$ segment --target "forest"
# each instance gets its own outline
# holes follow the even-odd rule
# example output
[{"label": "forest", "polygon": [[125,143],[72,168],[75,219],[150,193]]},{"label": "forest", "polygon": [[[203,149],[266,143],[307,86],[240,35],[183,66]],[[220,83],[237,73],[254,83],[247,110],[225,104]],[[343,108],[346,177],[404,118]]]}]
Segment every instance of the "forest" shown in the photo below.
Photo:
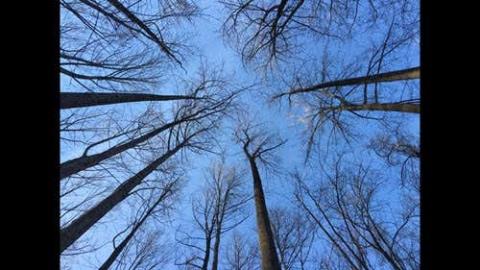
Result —
[{"label": "forest", "polygon": [[60,0],[60,180],[60,259],[61,270],[109,269],[114,270],[301,270],[420,270],[420,27],[419,0]]}]

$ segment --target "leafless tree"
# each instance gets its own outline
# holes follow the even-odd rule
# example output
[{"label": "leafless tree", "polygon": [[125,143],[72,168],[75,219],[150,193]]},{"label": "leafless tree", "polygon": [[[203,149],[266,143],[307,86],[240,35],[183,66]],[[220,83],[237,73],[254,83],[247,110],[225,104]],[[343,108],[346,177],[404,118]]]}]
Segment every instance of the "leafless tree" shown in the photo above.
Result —
[{"label": "leafless tree", "polygon": [[[420,68],[418,67],[394,71],[359,77],[342,79],[333,81],[325,82],[318,84],[302,88],[292,89],[287,93],[284,93],[274,96],[274,98],[278,98],[287,95],[291,96],[295,94],[312,92],[317,91],[321,92],[323,89],[332,88],[336,88],[344,86],[355,85],[370,84],[374,83],[375,84],[382,82],[389,82],[405,80],[418,79],[420,78]],[[368,98],[363,101],[365,105],[368,101]],[[368,110],[368,107],[363,108]],[[373,107],[372,110],[376,110]]]},{"label": "leafless tree", "polygon": [[315,237],[316,229],[313,223],[308,220],[303,213],[301,213],[283,208],[275,208],[270,213],[272,224],[272,228],[282,269],[286,270],[297,269],[307,269],[309,257]]},{"label": "leafless tree", "polygon": [[108,196],[92,208],[73,221],[68,226],[61,230],[61,251],[64,250],[83,234],[107,213],[119,203],[129,196],[131,191],[136,187],[141,184],[144,179],[159,166],[180,151],[186,149],[193,151],[201,151],[208,150],[209,140],[214,140],[214,137],[210,136],[217,126],[221,115],[216,114],[216,117],[208,119],[203,121],[189,122],[184,123],[176,127],[171,129],[165,139],[165,143],[164,148],[167,150],[161,155],[156,157],[145,167],[120,185]]},{"label": "leafless tree", "polygon": [[248,216],[242,211],[243,207],[250,197],[242,191],[242,179],[238,170],[226,166],[224,161],[213,164],[209,169],[205,184],[201,197],[194,198],[192,202],[193,222],[201,236],[193,236],[188,232],[179,232],[185,236],[180,237],[177,241],[189,250],[189,254],[183,258],[177,264],[192,268],[196,268],[206,270],[211,263],[211,270],[218,270],[221,239],[224,233],[234,228],[245,220]]},{"label": "leafless tree", "polygon": [[159,71],[167,68],[171,62],[181,65],[183,53],[179,52],[185,47],[185,42],[181,40],[181,23],[190,20],[199,14],[198,6],[189,1],[180,1],[172,0],[159,2],[155,1],[126,1],[110,0],[106,1],[86,0],[61,0],[61,39],[60,54],[61,58],[60,69],[61,73],[74,81],[80,86],[89,91],[130,91],[134,89],[142,91],[145,85],[150,85],[158,83]]},{"label": "leafless tree", "polygon": [[283,145],[286,141],[282,140],[275,136],[269,134],[257,127],[252,126],[251,122],[245,122],[240,124],[235,135],[238,141],[241,145],[244,153],[250,165],[253,181],[257,227],[261,257],[262,270],[280,270],[281,266],[275,246],[274,237],[268,212],[260,174],[257,165],[257,160],[265,164],[269,164],[268,157],[272,151]]},{"label": "leafless tree", "polygon": [[[326,9],[328,4],[321,1],[308,1],[298,0],[292,1],[284,0],[262,1],[240,0],[227,1],[222,1],[228,12],[228,16],[224,24],[224,33],[227,38],[234,40],[238,47],[245,62],[249,62],[253,60],[257,57],[264,58],[265,65],[269,65],[274,60],[281,56],[291,54],[292,50],[299,45],[294,42],[302,32],[308,32],[327,37],[336,35],[331,29],[331,23],[339,17],[332,16],[332,13],[342,13],[342,17],[345,12],[342,1],[330,1],[330,11]],[[330,22],[327,23],[322,17],[330,13]]]},{"label": "leafless tree", "polygon": [[418,230],[418,202],[402,202],[400,210],[394,211],[380,196],[385,187],[385,183],[379,180],[379,175],[372,176],[365,166],[360,165],[355,168],[345,169],[339,157],[332,169],[332,174],[326,176],[326,181],[315,181],[316,187],[311,187],[297,175],[298,186],[295,197],[300,206],[311,219],[315,222],[322,233],[343,261],[351,269],[375,269],[381,265],[390,269],[419,269]]},{"label": "leafless tree", "polygon": [[339,0],[322,1],[308,0],[266,0],[262,1],[242,0],[224,0],[220,2],[227,8],[228,15],[223,26],[224,36],[238,48],[245,62],[257,60],[264,66],[270,65],[273,61],[282,57],[292,57],[302,47],[302,43],[316,42],[316,39],[308,39],[312,36],[320,39],[343,41],[349,39],[356,25],[374,25],[383,21],[392,14],[399,16],[403,26],[412,24],[410,14],[416,11],[409,1],[388,1],[378,0],[361,1]]},{"label": "leafless tree", "polygon": [[[359,123],[367,123],[368,121],[387,126],[389,122],[393,122],[395,117],[405,116],[410,117],[420,114],[420,100],[417,86],[418,82],[414,82],[410,87],[408,98],[403,95],[402,83],[412,79],[418,79],[419,73],[418,68],[394,72],[378,74],[374,76],[359,77],[329,81],[307,87],[292,88],[289,98],[296,97],[294,101],[295,106],[303,107],[304,111],[299,117],[300,121],[306,125],[307,157],[309,157],[312,149],[320,141],[319,137],[330,139],[342,138],[349,142],[360,137],[357,133],[362,129],[357,127]],[[361,87],[371,83],[389,82],[387,80],[401,80],[395,83],[395,89],[390,89],[385,86],[369,91]],[[289,93],[283,93],[275,97],[281,97]],[[324,79],[329,75],[323,74]],[[348,87],[350,83],[356,84]],[[345,69],[344,74],[349,69]]]},{"label": "leafless tree", "polygon": [[223,114],[231,107],[233,99],[238,95],[240,91],[227,91],[225,88],[225,81],[219,77],[214,73],[210,77],[202,73],[200,80],[196,85],[191,87],[192,96],[202,95],[200,99],[185,100],[179,101],[173,113],[173,119],[167,123],[161,122],[146,131],[140,129],[143,125],[139,126],[136,131],[140,134],[136,137],[127,136],[124,140],[113,146],[101,152],[91,155],[87,155],[89,150],[100,144],[104,143],[120,136],[123,136],[125,131],[110,137],[102,139],[89,145],[86,148],[82,156],[63,162],[60,167],[60,179],[64,179],[67,177],[96,165],[103,161],[141,144],[164,132],[168,131],[182,124],[199,121],[214,117],[219,114]]},{"label": "leafless tree", "polygon": [[232,270],[255,270],[259,269],[259,261],[258,246],[251,243],[243,236],[238,232],[234,232],[231,242],[225,253],[226,260],[225,269]]},{"label": "leafless tree", "polygon": [[117,264],[110,269],[117,270],[151,270],[163,268],[169,263],[170,259],[169,254],[171,251],[171,247],[161,235],[165,232],[158,230],[150,230],[142,234],[128,245],[125,250],[121,255]]},{"label": "leafless tree", "polygon": [[66,109],[82,107],[96,106],[101,105],[118,104],[130,102],[151,101],[168,101],[186,99],[193,99],[197,98],[192,96],[172,95],[164,95],[146,94],[124,93],[105,93],[71,92],[61,92],[60,95],[60,109]]},{"label": "leafless tree", "polygon": [[[277,91],[272,95],[272,100],[280,101],[287,97],[289,104],[293,105],[294,113],[299,115],[298,120],[305,125],[306,132],[307,158],[309,157],[314,146],[324,149],[328,149],[332,139],[338,144],[337,138],[341,138],[349,144],[361,137],[361,123],[373,122],[373,124],[382,124],[390,121],[394,118],[407,117],[414,117],[420,113],[420,98],[418,80],[420,76],[420,68],[418,64],[410,65],[408,61],[400,58],[413,42],[418,35],[418,21],[412,22],[410,27],[405,27],[400,16],[395,15],[388,19],[382,27],[380,33],[362,48],[357,55],[353,55],[346,59],[342,50],[336,51],[337,43],[326,44],[322,53],[311,60],[302,60],[299,67],[288,70],[280,75],[284,85],[276,85]],[[377,4],[383,1],[372,1]],[[298,108],[305,112],[297,112]]]},{"label": "leafless tree", "polygon": [[[161,193],[153,204],[142,214],[140,219],[133,223],[132,229],[130,231],[118,245],[116,245],[114,240],[114,250],[101,266],[100,265],[99,269],[104,270],[108,270],[114,263],[130,242],[134,237],[137,232],[150,216],[155,214],[159,205],[164,204],[167,199],[173,195],[176,191],[178,183],[178,179],[166,184]],[[155,195],[150,197],[156,197]]]}]

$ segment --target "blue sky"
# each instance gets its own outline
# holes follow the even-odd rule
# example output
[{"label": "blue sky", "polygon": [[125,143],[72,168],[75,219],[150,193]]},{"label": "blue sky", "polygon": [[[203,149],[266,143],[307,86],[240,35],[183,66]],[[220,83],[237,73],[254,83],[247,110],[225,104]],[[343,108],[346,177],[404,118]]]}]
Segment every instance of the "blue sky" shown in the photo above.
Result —
[{"label": "blue sky", "polygon": [[[279,175],[262,172],[267,202],[269,206],[293,207],[290,201],[293,187],[287,173],[296,169],[310,173],[303,163],[305,142],[302,133],[305,126],[299,121],[303,108],[289,107],[283,102],[282,107],[277,103],[269,103],[264,93],[284,87],[279,79],[275,78],[264,81],[261,76],[250,68],[245,69],[239,56],[223,41],[220,31],[220,24],[224,15],[218,12],[218,4],[214,1],[198,1],[200,7],[208,7],[203,11],[208,15],[206,19],[195,20],[194,28],[195,36],[190,40],[198,49],[196,53],[201,54],[210,65],[222,64],[225,72],[232,75],[231,80],[246,85],[256,82],[262,82],[254,91],[246,93],[241,99],[249,112],[259,122],[265,123],[269,130],[278,132],[281,137],[289,141],[275,153],[281,160],[280,164],[286,173]],[[121,216],[128,216],[130,212],[129,198],[104,218],[90,231],[86,233],[82,239],[94,240],[97,246],[105,246],[92,253],[62,258],[62,264],[77,270],[95,269],[105,260],[112,250],[110,242],[113,236],[124,228],[129,219]],[[187,226],[191,217],[190,198],[201,186],[204,168],[217,158],[210,154],[191,155],[187,164],[188,173],[185,177],[185,185],[182,191],[182,199],[176,206],[176,210],[170,218],[171,224],[163,225],[165,238],[173,242],[173,233],[177,225]],[[381,36],[384,32],[380,29],[377,33],[357,36],[354,42],[343,44],[334,44],[333,49],[339,52],[344,60],[351,61],[362,54],[363,48],[368,46],[371,39],[375,39],[375,34]],[[93,113],[117,108],[121,120],[134,119],[147,108],[148,103],[131,103],[127,105],[111,105],[86,109]],[[239,145],[235,145],[231,139],[232,131],[228,128],[224,128],[222,138],[229,146],[227,150],[227,160],[230,165],[248,169]],[[418,65],[418,44],[405,49],[404,58],[393,62],[391,68],[405,68]],[[354,157],[382,168],[382,162],[370,152],[360,147],[346,150],[351,154],[358,151]],[[253,201],[247,207],[252,216],[235,230],[251,236],[252,241],[256,241],[256,236],[254,231],[255,221],[253,213]],[[75,146],[62,142],[60,156],[63,161],[79,156],[83,151],[83,146]],[[357,127],[365,137],[359,139],[359,145],[364,145],[368,138],[379,131],[378,124],[362,122]],[[322,54],[325,44],[321,41],[305,43],[306,51],[317,58]],[[403,125],[408,127],[412,134],[419,134],[419,116],[404,116]],[[174,93],[180,90],[176,81],[170,80],[154,91],[156,93]],[[201,60],[196,56],[185,65],[186,73],[181,75],[187,77],[194,75]],[[85,195],[89,191],[86,189],[73,196],[62,198],[62,205],[73,203]],[[74,91],[79,87],[61,76],[61,90]],[[384,194],[385,198],[394,201],[396,184]],[[251,179],[249,170],[244,176],[245,186],[249,190]],[[104,188],[114,187],[116,182],[107,178]],[[167,113],[170,107],[168,103],[163,103],[158,106]],[[398,170],[389,170],[392,179],[398,178]],[[390,83],[389,87],[396,88],[401,87],[402,83]],[[61,111],[62,117],[68,116],[69,111]],[[227,234],[223,244],[227,243],[231,234]],[[119,179],[126,179],[126,174],[119,174]],[[96,152],[109,145],[98,146]],[[173,265],[164,269],[177,269]],[[226,123],[227,127],[233,123]],[[293,66],[298,64],[292,61]],[[93,205],[95,200],[88,205]]]}]

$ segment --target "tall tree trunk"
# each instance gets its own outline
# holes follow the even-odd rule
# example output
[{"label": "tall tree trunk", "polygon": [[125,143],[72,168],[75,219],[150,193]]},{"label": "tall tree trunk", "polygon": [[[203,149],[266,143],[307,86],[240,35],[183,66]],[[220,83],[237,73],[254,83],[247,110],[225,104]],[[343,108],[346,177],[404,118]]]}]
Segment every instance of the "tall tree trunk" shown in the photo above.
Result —
[{"label": "tall tree trunk", "polygon": [[420,104],[408,103],[372,103],[368,104],[355,104],[343,105],[336,108],[343,110],[362,111],[390,111],[394,112],[413,113],[420,113]]},{"label": "tall tree trunk", "polygon": [[126,143],[119,145],[113,147],[100,153],[88,156],[85,155],[74,159],[63,162],[60,166],[60,180],[65,178],[71,175],[96,165],[102,161],[120,153],[134,147],[139,144],[146,141],[151,138],[162,132],[171,128],[179,124],[189,121],[201,119],[213,113],[211,112],[201,115],[207,111],[207,109],[202,109],[192,114],[164,125],[162,127],[155,129],[148,133],[130,141]]},{"label": "tall tree trunk", "polygon": [[130,141],[126,143],[119,145],[113,147],[100,153],[88,156],[84,156],[63,162],[60,166],[60,180],[98,164],[102,161],[118,154],[129,149],[134,147],[139,144],[146,141],[162,132],[167,130],[183,122],[188,120],[186,119],[182,119],[171,122],[144,135]]},{"label": "tall tree trunk", "polygon": [[100,93],[78,92],[61,92],[60,95],[60,109],[68,109],[73,108],[94,106],[124,103],[132,102],[151,101],[166,101],[188,99],[195,99],[195,97],[179,95],[161,95],[151,94],[129,93]]},{"label": "tall tree trunk", "polygon": [[318,84],[305,88],[294,89],[288,92],[277,95],[273,98],[278,98],[285,95],[290,95],[299,93],[303,93],[317,91],[325,88],[345,86],[349,85],[366,84],[384,82],[390,82],[394,81],[405,80],[418,79],[420,76],[420,67],[411,68],[400,70],[372,75],[345,79],[327,82]]},{"label": "tall tree trunk", "polygon": [[133,237],[138,230],[143,224],[157,206],[165,199],[167,195],[171,193],[171,188],[169,185],[162,193],[159,198],[151,208],[145,214],[141,219],[133,228],[129,234],[125,238],[114,250],[110,255],[106,261],[100,266],[99,270],[108,270]]},{"label": "tall tree trunk", "polygon": [[215,234],[215,240],[213,249],[213,253],[212,270],[217,270],[218,268],[218,259],[219,251],[221,236],[221,228],[222,230],[221,223],[219,224],[217,224]]},{"label": "tall tree trunk", "polygon": [[143,179],[156,169],[160,165],[171,157],[187,144],[188,140],[187,139],[173,149],[170,150],[150,164],[138,173],[117,187],[114,192],[104,199],[94,207],[90,209],[75,220],[60,232],[60,252],[63,252],[67,248],[75,241],[79,238],[99,220],[113,208],[127,197],[132,190],[141,183]]},{"label": "tall tree trunk", "polygon": [[205,250],[205,256],[203,259],[202,265],[201,269],[203,270],[207,270],[208,269],[208,265],[210,256],[211,242],[211,233],[208,233],[210,234],[206,237]]},{"label": "tall tree trunk", "polygon": [[254,187],[254,196],[256,212],[257,227],[258,231],[261,257],[262,270],[281,270],[281,269],[273,238],[273,235],[271,227],[267,209],[260,176],[258,169],[255,162],[254,158],[249,157],[249,161],[252,172],[253,181]]}]

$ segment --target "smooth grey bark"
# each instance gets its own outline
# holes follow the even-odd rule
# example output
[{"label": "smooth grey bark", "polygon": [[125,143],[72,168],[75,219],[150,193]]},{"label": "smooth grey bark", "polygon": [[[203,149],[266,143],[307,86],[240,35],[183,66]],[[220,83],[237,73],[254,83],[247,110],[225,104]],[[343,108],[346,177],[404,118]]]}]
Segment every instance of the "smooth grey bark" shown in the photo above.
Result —
[{"label": "smooth grey bark", "polygon": [[259,238],[259,242],[261,255],[261,260],[262,270],[281,270],[280,265],[273,238],[273,233],[272,231],[267,209],[261,180],[259,172],[254,158],[247,153],[247,155],[250,165],[252,173],[254,190],[254,195],[256,214],[257,226]]},{"label": "smooth grey bark", "polygon": [[278,98],[287,95],[317,91],[325,88],[361,84],[366,84],[384,82],[389,82],[403,80],[407,80],[418,79],[420,76],[420,67],[415,67],[406,69],[389,72],[366,76],[350,78],[322,83],[318,84],[305,88],[294,89],[288,92],[277,95],[273,98]]},{"label": "smooth grey bark", "polygon": [[80,216],[60,232],[60,252],[62,252],[78,239],[99,220],[118,204],[130,195],[128,194],[137,186],[152,172],[160,165],[171,157],[187,144],[190,136],[174,148],[168,151],[163,155],[151,163],[146,167],[135,175],[123,183],[112,193],[95,206]]},{"label": "smooth grey bark", "polygon": [[60,109],[69,109],[74,108],[94,106],[134,102],[157,101],[166,101],[188,99],[197,99],[196,97],[180,95],[160,95],[152,94],[130,93],[100,93],[78,92],[60,92]]},{"label": "smooth grey bark", "polygon": [[135,234],[151,214],[156,207],[165,199],[167,195],[171,193],[171,188],[169,185],[162,193],[159,198],[149,210],[145,214],[137,224],[133,228],[131,231],[119,245],[114,248],[114,250],[107,259],[100,267],[99,270],[105,270],[109,269],[116,259],[124,249]]}]

